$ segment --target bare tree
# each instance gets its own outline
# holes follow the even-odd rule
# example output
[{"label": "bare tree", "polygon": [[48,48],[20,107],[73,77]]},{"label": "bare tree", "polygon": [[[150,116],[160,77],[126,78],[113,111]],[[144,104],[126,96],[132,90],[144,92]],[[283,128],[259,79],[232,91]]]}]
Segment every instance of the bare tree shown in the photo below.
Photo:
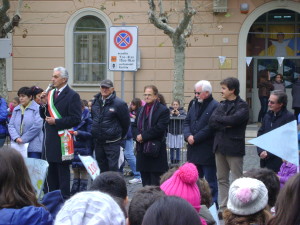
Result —
[{"label": "bare tree", "polygon": [[[0,8],[0,38],[5,38],[9,32],[12,32],[15,26],[18,26],[20,20],[19,9],[21,6],[23,2],[23,0],[19,0],[19,7],[18,7],[16,12],[12,19],[10,19],[7,13],[10,7],[10,3],[9,0],[2,0],[2,5]],[[6,72],[6,59],[2,58],[0,58],[0,95],[5,98],[7,98],[7,91]]]},{"label": "bare tree", "polygon": [[153,0],[148,0],[149,8],[149,18],[151,23],[158,28],[164,31],[165,34],[169,36],[172,42],[174,49],[174,69],[173,94],[173,98],[179,100],[184,104],[184,80],[185,58],[186,39],[190,36],[192,32],[192,17],[196,14],[196,10],[192,7],[191,0],[184,0],[184,8],[182,12],[183,14],[181,19],[176,28],[174,28],[168,24],[167,14],[163,6],[163,0],[158,0],[159,14],[156,10],[156,6]]}]

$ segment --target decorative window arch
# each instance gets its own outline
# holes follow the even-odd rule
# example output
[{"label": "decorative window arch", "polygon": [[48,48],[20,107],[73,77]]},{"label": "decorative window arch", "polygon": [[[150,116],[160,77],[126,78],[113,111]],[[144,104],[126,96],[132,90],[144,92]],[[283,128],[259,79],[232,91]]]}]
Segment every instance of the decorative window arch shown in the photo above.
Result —
[{"label": "decorative window arch", "polygon": [[85,87],[99,87],[99,82],[103,79],[108,78],[113,80],[113,73],[107,69],[108,34],[109,28],[112,24],[109,18],[101,11],[93,8],[84,8],[74,13],[68,21],[66,26],[65,37],[65,63],[70,75],[69,82],[73,87],[80,87],[83,92]]}]

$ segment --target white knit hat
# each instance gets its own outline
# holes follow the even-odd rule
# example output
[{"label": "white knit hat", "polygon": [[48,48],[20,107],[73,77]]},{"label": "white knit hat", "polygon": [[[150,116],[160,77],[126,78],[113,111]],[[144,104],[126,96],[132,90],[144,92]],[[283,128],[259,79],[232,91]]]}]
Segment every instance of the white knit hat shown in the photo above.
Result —
[{"label": "white knit hat", "polygon": [[125,219],[124,215],[122,211],[116,202],[108,195],[98,191],[90,191],[88,192],[81,192],[75,195],[67,201],[57,215],[55,221],[55,225],[104,225],[125,225]]},{"label": "white knit hat", "polygon": [[254,214],[265,208],[268,202],[268,191],[264,184],[260,181],[256,179],[250,178],[239,178],[234,181],[231,185],[229,191],[229,196],[228,200],[227,207],[231,212],[237,215],[249,215]]}]

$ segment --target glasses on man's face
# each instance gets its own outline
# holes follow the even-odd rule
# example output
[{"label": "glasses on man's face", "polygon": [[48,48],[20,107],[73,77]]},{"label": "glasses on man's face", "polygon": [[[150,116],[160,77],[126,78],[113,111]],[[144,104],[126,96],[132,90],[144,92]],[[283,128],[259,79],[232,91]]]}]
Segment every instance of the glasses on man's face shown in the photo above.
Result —
[{"label": "glasses on man's face", "polygon": [[153,95],[151,94],[145,94],[142,96],[147,97],[151,97]]},{"label": "glasses on man's face", "polygon": [[269,100],[268,99],[268,103],[272,105],[278,103],[276,102]]},{"label": "glasses on man's face", "polygon": [[194,92],[195,95],[199,95],[203,92]]}]

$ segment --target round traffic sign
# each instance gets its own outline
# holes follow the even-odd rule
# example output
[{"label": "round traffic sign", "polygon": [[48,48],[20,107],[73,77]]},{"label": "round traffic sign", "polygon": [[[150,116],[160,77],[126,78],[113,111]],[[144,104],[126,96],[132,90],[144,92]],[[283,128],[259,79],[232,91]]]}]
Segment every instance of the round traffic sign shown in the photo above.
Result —
[{"label": "round traffic sign", "polygon": [[114,37],[114,42],[117,48],[122,49],[123,49],[123,50],[128,48],[132,45],[133,41],[133,37],[132,37],[131,33],[125,30],[120,30],[122,31],[117,32]]}]

